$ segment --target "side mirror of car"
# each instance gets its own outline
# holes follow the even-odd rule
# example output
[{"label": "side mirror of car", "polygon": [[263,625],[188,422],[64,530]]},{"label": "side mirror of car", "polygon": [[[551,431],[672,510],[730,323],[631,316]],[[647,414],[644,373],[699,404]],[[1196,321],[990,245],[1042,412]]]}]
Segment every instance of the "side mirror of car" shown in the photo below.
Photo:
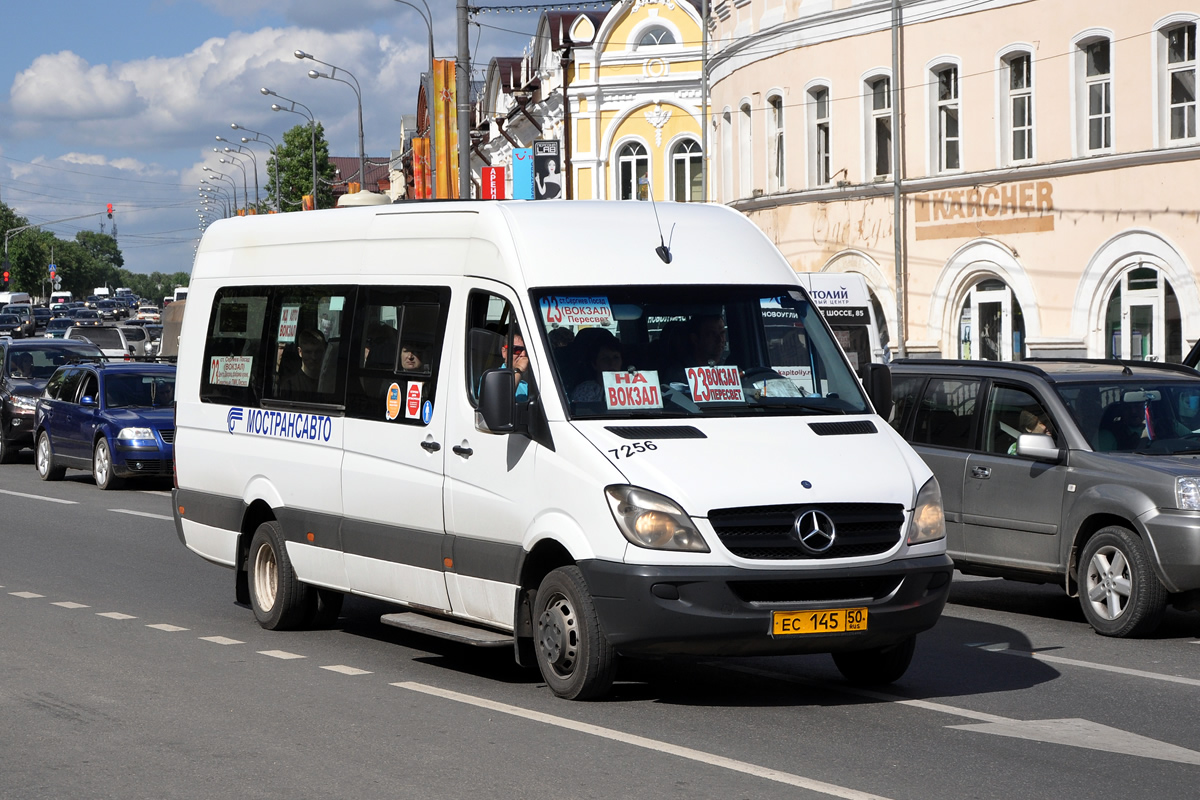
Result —
[{"label": "side mirror of car", "polygon": [[1034,459],[1038,461],[1057,463],[1062,460],[1063,453],[1055,444],[1053,437],[1048,434],[1040,434],[1024,433],[1019,436],[1016,451],[1017,455]]},{"label": "side mirror of car", "polygon": [[859,373],[868,396],[878,415],[884,419],[888,419],[891,413],[893,401],[892,396],[892,382],[889,365],[877,363],[867,363]]},{"label": "side mirror of car", "polygon": [[95,397],[91,395],[85,395],[80,398],[80,406],[95,406],[97,405]]},{"label": "side mirror of car", "polygon": [[493,369],[484,372],[480,384],[478,407],[484,425],[488,431],[495,433],[511,433],[516,431],[516,373],[510,370]]}]

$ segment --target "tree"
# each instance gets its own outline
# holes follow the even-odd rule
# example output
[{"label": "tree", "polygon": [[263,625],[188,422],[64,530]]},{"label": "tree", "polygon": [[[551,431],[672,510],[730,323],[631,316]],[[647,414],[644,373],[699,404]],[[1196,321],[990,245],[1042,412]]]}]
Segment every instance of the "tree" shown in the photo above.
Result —
[{"label": "tree", "polygon": [[[281,211],[293,211],[302,209],[302,196],[312,192],[312,133],[308,124],[300,124],[283,133],[283,144],[278,148],[279,180],[281,198],[279,205]],[[329,184],[334,178],[334,167],[329,160],[328,145],[324,137],[323,126],[317,122],[315,131],[316,141],[317,171],[319,180],[317,208],[331,208],[334,204],[333,194]],[[274,206],[276,155],[271,155],[267,162],[268,184],[268,196],[270,203]]]}]

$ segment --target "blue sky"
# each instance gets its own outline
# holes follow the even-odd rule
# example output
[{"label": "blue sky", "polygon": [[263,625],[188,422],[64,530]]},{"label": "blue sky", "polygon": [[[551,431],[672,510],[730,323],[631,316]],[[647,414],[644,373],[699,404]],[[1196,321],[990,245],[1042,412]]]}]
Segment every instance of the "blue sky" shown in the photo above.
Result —
[{"label": "blue sky", "polygon": [[[319,66],[293,57],[296,48],[350,71],[362,85],[366,154],[385,157],[399,145],[401,115],[414,112],[418,79],[428,60],[427,27],[414,10],[394,0],[114,0],[105,4],[75,0],[0,0],[5,42],[0,49],[0,198],[35,223],[103,211],[106,202],[115,205],[119,241],[131,271],[190,271],[197,230],[198,187],[205,165],[236,175],[240,196],[242,175],[238,167],[218,162],[216,135],[235,140],[230,122],[279,138],[302,118],[273,111],[260,86],[307,105],[324,125],[334,155],[357,156],[357,109],[353,90],[335,81],[309,79],[307,70]],[[469,31],[475,69],[483,69],[493,55],[521,55],[536,25],[537,13],[481,14]],[[426,0],[433,13],[436,56],[453,58],[456,40],[454,0]],[[46,226],[64,239],[81,229],[96,230],[103,216]],[[267,148],[257,147],[261,188],[265,191]],[[472,5],[500,5],[511,0],[472,0]]]}]

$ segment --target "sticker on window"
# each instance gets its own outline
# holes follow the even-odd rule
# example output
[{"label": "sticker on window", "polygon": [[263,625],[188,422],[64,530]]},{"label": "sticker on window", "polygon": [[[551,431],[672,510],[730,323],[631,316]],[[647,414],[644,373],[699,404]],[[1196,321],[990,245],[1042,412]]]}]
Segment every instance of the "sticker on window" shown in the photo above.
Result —
[{"label": "sticker on window", "polygon": [[687,367],[686,374],[693,401],[697,403],[745,403],[739,370],[736,365],[727,366],[703,366]]},{"label": "sticker on window", "polygon": [[658,408],[663,408],[657,371],[640,371],[634,372],[623,371],[619,372],[602,372],[606,406],[610,410],[628,410]]},{"label": "sticker on window", "polygon": [[248,387],[250,379],[253,357],[215,356],[210,358],[209,384],[242,387]]},{"label": "sticker on window", "polygon": [[388,421],[396,419],[399,414],[401,406],[400,393],[400,388],[398,383],[392,383],[387,390],[385,416]]},{"label": "sticker on window", "polygon": [[278,343],[291,343],[295,341],[300,310],[300,305],[284,305],[281,310],[280,320],[278,332]]},{"label": "sticker on window", "polygon": [[541,298],[539,302],[543,319],[546,325],[595,326],[607,327],[613,325],[613,314],[607,296],[550,296]]},{"label": "sticker on window", "polygon": [[798,388],[809,394],[813,393],[814,387],[811,366],[771,366],[774,371],[785,377],[790,379]]},{"label": "sticker on window", "polygon": [[421,401],[423,386],[423,382],[411,381],[407,384],[405,411],[405,419],[421,419]]}]

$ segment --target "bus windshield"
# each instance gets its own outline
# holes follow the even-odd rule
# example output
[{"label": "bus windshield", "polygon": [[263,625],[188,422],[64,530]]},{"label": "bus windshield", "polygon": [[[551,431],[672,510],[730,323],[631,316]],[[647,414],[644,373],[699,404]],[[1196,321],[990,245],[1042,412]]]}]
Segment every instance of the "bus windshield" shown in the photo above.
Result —
[{"label": "bus windshield", "polygon": [[821,315],[796,287],[731,285],[693,286],[660,286],[567,287],[532,292],[550,352],[558,385],[572,419],[599,418],[846,414],[869,413],[869,405]]}]

